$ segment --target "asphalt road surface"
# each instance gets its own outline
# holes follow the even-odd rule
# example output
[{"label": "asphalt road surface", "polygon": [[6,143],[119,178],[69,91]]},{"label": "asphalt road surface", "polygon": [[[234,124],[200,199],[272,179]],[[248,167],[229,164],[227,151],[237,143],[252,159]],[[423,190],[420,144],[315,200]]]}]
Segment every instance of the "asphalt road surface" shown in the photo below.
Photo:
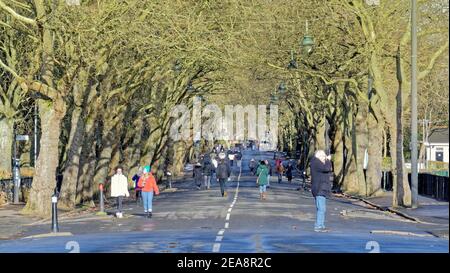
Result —
[{"label": "asphalt road surface", "polygon": [[[60,232],[71,232],[72,236],[54,236],[39,238],[27,238],[0,241],[0,252],[96,252],[150,252],[157,253],[178,252],[224,253],[228,252],[271,253],[275,252],[304,253],[366,253],[370,252],[393,253],[449,253],[448,239],[436,237],[432,234],[433,226],[411,222],[398,216],[366,208],[351,200],[335,197],[328,199],[326,225],[331,231],[327,233],[317,233],[313,231],[315,216],[314,200],[309,191],[297,190],[299,183],[288,184],[285,178],[281,184],[276,183],[276,177],[272,178],[267,200],[261,202],[256,184],[256,178],[248,172],[248,163],[250,158],[261,159],[272,159],[272,153],[247,151],[244,154],[243,167],[241,171],[234,165],[232,181],[228,182],[228,194],[226,198],[221,197],[218,183],[214,182],[211,190],[197,190],[191,180],[175,184],[176,191],[163,193],[154,199],[153,208],[153,216],[150,220],[144,217],[143,209],[131,200],[125,204],[124,218],[118,220],[112,216],[104,217],[92,217],[60,221]],[[49,233],[49,224],[28,226],[24,236]]]}]

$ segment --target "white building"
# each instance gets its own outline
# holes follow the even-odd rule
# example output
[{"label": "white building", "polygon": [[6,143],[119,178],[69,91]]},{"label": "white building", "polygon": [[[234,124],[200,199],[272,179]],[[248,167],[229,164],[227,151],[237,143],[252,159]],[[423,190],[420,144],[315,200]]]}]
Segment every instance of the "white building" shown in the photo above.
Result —
[{"label": "white building", "polygon": [[426,150],[426,161],[437,161],[449,163],[449,128],[443,128],[441,129],[437,129],[431,133],[428,139],[428,142],[425,142]]}]

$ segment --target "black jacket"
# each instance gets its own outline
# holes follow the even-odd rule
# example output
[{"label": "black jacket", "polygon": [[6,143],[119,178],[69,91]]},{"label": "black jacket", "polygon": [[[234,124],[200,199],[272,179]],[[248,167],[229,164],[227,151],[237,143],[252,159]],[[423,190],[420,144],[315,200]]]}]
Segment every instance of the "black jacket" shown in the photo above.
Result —
[{"label": "black jacket", "polygon": [[231,169],[229,165],[226,161],[222,160],[221,160],[218,165],[216,170],[216,174],[218,179],[227,179],[231,174]]},{"label": "black jacket", "polygon": [[311,192],[314,197],[319,196],[329,197],[331,192],[331,186],[332,168],[331,161],[326,160],[325,164],[321,162],[317,157],[313,157],[310,162],[311,174]]},{"label": "black jacket", "polygon": [[194,181],[198,184],[202,182],[203,178],[202,171],[202,167],[200,166],[194,166],[193,173]]},{"label": "black jacket", "polygon": [[207,176],[211,176],[213,173],[215,168],[210,158],[204,160],[202,165],[203,169],[203,174]]}]

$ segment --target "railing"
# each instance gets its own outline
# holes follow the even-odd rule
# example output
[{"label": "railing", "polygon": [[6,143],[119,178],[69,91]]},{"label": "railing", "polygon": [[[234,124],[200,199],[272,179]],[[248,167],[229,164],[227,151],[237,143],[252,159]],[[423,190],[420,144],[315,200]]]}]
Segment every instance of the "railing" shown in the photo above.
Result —
[{"label": "railing", "polygon": [[[439,201],[449,201],[449,177],[447,176],[436,175],[428,173],[418,173],[418,193],[421,195],[433,198]],[[386,172],[385,174],[383,173],[381,184],[383,189],[387,191],[392,191],[392,182],[393,180],[391,172]],[[410,185],[411,183],[410,174],[408,174],[408,178]]]}]

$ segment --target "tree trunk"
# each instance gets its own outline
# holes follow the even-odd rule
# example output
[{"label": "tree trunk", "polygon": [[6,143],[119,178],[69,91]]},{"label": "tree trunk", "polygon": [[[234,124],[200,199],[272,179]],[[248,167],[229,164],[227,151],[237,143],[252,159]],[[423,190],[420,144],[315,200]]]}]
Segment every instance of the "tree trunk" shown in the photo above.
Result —
[{"label": "tree trunk", "polygon": [[10,173],[12,170],[11,166],[12,158],[12,153],[13,137],[14,139],[13,132],[13,121],[5,117],[0,119],[0,149],[1,153],[0,164],[0,171],[5,171]]},{"label": "tree trunk", "polygon": [[406,172],[404,165],[403,140],[402,107],[403,109],[402,96],[402,73],[401,68],[400,47],[398,47],[396,59],[396,65],[398,85],[398,89],[396,97],[396,115],[395,122],[390,131],[395,134],[395,138],[391,136],[391,141],[395,140],[395,145],[391,145],[391,147],[395,147],[395,152],[390,154],[395,154],[395,162],[393,159],[393,164],[395,164],[394,194],[393,205],[394,207],[399,206],[411,206],[411,193]]},{"label": "tree trunk", "polygon": [[361,152],[361,144],[363,148],[365,148],[364,144],[366,139],[364,133],[364,123],[361,123],[361,113],[359,113],[356,118],[351,116],[351,120],[349,124],[351,124],[351,138],[345,138],[345,145],[348,153],[344,178],[343,185],[343,191],[349,194],[354,195],[365,195],[365,183],[362,160],[363,160],[364,152],[365,151]]},{"label": "tree trunk", "polygon": [[56,185],[56,172],[59,164],[58,159],[58,151],[61,121],[64,115],[64,114],[55,110],[54,103],[50,103],[49,101],[40,101],[39,106],[42,134],[40,141],[40,152],[36,164],[36,172],[33,181],[32,186],[27,204],[23,212],[34,213],[39,216],[45,217],[51,215],[51,197]]},{"label": "tree trunk", "polygon": [[368,189],[367,192],[368,196],[376,195],[382,192],[381,188],[382,166],[382,155],[383,135],[379,121],[376,120],[373,115],[370,114],[368,118],[368,125],[369,129],[368,134],[368,154],[369,156],[368,167],[366,171],[366,177]]},{"label": "tree trunk", "polygon": [[97,125],[94,119],[91,117],[86,120],[86,127],[84,141],[81,154],[79,170],[79,176],[77,186],[76,204],[88,203],[88,205],[93,206],[93,196],[91,184],[92,184],[92,178],[94,174],[96,158],[95,157],[95,149],[96,145],[95,138],[95,126]]},{"label": "tree trunk", "polygon": [[314,140],[314,149],[315,151],[320,150],[326,150],[325,131],[325,117],[322,117],[317,125],[316,130],[316,132]]},{"label": "tree trunk", "polygon": [[76,106],[72,114],[71,126],[68,145],[69,149],[64,171],[63,174],[63,181],[61,189],[61,194],[60,198],[61,206],[67,208],[74,208],[76,204],[76,191],[79,173],[81,152],[84,139],[84,120],[82,120],[82,109]]},{"label": "tree trunk", "polygon": [[334,180],[334,186],[339,187],[341,186],[343,181],[344,175],[344,138],[342,132],[342,127],[339,123],[333,140],[334,153],[333,160],[333,167],[335,179]]}]

